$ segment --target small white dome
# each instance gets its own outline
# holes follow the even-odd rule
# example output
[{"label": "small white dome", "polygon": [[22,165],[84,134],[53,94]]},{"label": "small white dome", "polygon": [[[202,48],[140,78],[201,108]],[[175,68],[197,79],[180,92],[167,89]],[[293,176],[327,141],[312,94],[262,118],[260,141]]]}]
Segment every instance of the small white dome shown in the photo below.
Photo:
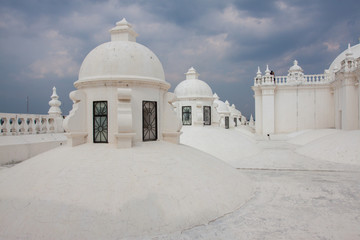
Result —
[{"label": "small white dome", "polygon": [[78,81],[75,84],[92,81],[117,80],[141,80],[148,81],[165,82],[165,77],[163,68],[161,63],[157,56],[148,48],[136,42],[136,38],[137,34],[133,31],[130,24],[123,20],[117,23],[117,26],[110,30],[111,34],[111,42],[104,43],[94,49],[87,55],[82,64],[80,69]]},{"label": "small white dome", "polygon": [[294,65],[291,67],[290,68],[288,71],[290,72],[288,73],[293,72],[303,72],[303,69],[298,65],[298,61],[296,60],[294,60]]},{"label": "small white dome", "polygon": [[199,74],[196,71],[192,66],[186,74],[186,80],[185,80],[178,84],[174,91],[175,95],[176,94],[177,98],[213,98],[213,94],[212,90],[208,84],[203,81],[198,79]]}]

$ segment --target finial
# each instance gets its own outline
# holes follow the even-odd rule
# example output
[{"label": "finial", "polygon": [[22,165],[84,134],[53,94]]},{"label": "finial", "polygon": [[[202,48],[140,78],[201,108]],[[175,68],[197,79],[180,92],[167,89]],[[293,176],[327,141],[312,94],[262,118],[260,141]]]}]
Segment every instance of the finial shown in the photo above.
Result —
[{"label": "finial", "polygon": [[198,74],[194,67],[190,67],[187,73],[185,73],[186,77],[186,80],[193,79],[198,79],[198,76],[201,74]]},{"label": "finial", "polygon": [[349,42],[348,44],[348,48],[346,54],[344,54],[348,57],[351,57],[353,54],[351,50],[351,46]]},{"label": "finial", "polygon": [[297,66],[298,65],[298,61],[296,60],[294,60],[294,65]]},{"label": "finial", "polygon": [[213,98],[218,100],[219,98],[217,94],[215,92],[213,95]]},{"label": "finial", "polygon": [[58,99],[59,97],[56,92],[56,88],[54,86],[53,88],[53,92],[51,96],[52,101],[51,99],[49,102],[49,104],[50,108],[48,112],[49,115],[57,116],[61,116],[61,109],[59,107],[61,106],[61,102]]},{"label": "finial", "polygon": [[260,67],[258,65],[257,75],[261,75]]},{"label": "finial", "polygon": [[225,102],[225,103],[228,107],[230,105],[227,99]]},{"label": "finial", "polygon": [[124,17],[121,21],[117,22],[115,27],[110,30],[111,37],[111,41],[129,41],[136,42],[136,37],[139,35],[132,29],[132,25],[129,23],[127,21]]},{"label": "finial", "polygon": [[266,69],[265,73],[266,75],[270,75],[270,74],[271,70],[270,72],[269,67],[270,66],[266,65]]}]

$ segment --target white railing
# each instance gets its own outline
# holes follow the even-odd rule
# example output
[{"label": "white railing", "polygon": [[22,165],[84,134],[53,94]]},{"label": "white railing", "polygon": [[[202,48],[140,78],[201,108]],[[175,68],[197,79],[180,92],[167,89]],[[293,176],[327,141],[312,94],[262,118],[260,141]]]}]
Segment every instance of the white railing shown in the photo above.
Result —
[{"label": "white railing", "polygon": [[56,133],[63,132],[62,124],[63,118],[61,117],[54,117],[47,115],[25,114],[20,114],[0,113],[0,135],[4,136],[15,135],[33,134]]},{"label": "white railing", "polygon": [[275,79],[276,84],[278,85],[282,85],[287,83],[287,76],[276,76]]},{"label": "white railing", "polygon": [[325,74],[315,74],[311,75],[304,75],[305,83],[310,83],[308,84],[315,83],[323,83],[327,82],[327,80]]},{"label": "white railing", "polygon": [[[325,74],[312,74],[310,75],[304,75],[302,79],[300,81],[296,81],[296,83],[307,84],[316,84],[327,83],[328,81]],[[275,84],[280,85],[284,85],[289,84],[289,77],[287,76],[276,76],[275,79]]]}]

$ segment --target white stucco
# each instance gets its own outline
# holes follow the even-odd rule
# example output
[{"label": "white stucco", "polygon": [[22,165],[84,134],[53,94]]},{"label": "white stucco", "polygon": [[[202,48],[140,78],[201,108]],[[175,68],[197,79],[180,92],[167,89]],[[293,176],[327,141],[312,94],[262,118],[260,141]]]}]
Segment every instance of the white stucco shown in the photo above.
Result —
[{"label": "white stucco", "polygon": [[[166,82],[163,67],[156,55],[148,48],[136,42],[137,34],[129,23],[123,18],[111,31],[111,41],[98,46],[87,55],[81,66],[78,80],[73,84],[78,90],[70,94],[70,98],[74,101],[73,109],[64,123],[70,145],[74,146],[84,143],[91,143],[95,141],[94,132],[95,121],[93,107],[96,101],[105,101],[107,105],[107,129],[103,132],[107,137],[105,142],[111,145],[115,145],[120,148],[125,147],[131,147],[134,143],[145,140],[145,131],[148,127],[143,126],[144,122],[143,106],[145,101],[150,101],[153,106],[152,114],[156,113],[155,121],[151,121],[151,140],[163,140],[165,135],[165,140],[176,143],[179,138],[181,125],[178,120],[174,118],[175,114],[166,96],[170,85]],[[171,121],[175,124],[166,124],[167,128],[163,127],[166,121]]]},{"label": "white stucco", "polygon": [[286,133],[308,129],[314,129],[335,128],[347,130],[360,129],[360,89],[359,87],[360,73],[359,69],[360,65],[360,44],[351,47],[349,45],[348,49],[339,55],[330,66],[329,70],[325,70],[323,74],[304,75],[304,72],[295,59],[294,65],[290,67],[288,75],[275,77],[271,75],[268,66],[263,76],[259,68],[254,81],[254,85],[252,88],[255,94],[255,106],[256,132],[263,135],[277,133]]},{"label": "white stucco", "polygon": [[242,206],[252,195],[252,187],[247,178],[228,165],[214,157],[190,147],[162,142],[148,142],[130,149],[116,149],[103,144],[85,144],[75,147],[63,146],[37,156],[0,173],[0,236],[5,239],[14,238],[39,239],[116,239],[128,237],[152,235],[169,233],[205,224]]}]

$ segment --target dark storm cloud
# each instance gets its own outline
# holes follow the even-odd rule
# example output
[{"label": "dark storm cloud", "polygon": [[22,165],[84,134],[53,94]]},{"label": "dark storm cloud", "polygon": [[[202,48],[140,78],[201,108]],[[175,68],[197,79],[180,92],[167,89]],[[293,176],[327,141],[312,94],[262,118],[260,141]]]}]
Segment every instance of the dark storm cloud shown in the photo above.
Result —
[{"label": "dark storm cloud", "polygon": [[267,63],[277,74],[285,74],[295,58],[307,73],[322,73],[339,53],[345,49],[348,42],[356,44],[360,35],[359,4],[354,0],[335,1],[321,0],[316,1],[304,0],[285,1],[231,0],[227,1],[209,0],[187,0],[181,1],[159,0],[128,0],[90,1],[72,0],[60,1],[38,0],[1,0],[0,5],[0,85],[0,112],[24,112],[26,95],[31,97],[31,112],[46,113],[53,84],[57,87],[64,115],[68,113],[72,105],[67,94],[72,90],[82,61],[88,52],[98,45],[109,40],[108,30],[123,17],[133,24],[135,31],[139,32],[138,42],[147,46],[158,55],[163,64],[167,80],[172,84],[172,90],[184,78],[184,74],[190,66],[194,66],[200,73],[200,79],[205,80],[221,98],[235,104],[240,111],[248,117],[254,110],[251,86],[258,65],[263,72]]}]

